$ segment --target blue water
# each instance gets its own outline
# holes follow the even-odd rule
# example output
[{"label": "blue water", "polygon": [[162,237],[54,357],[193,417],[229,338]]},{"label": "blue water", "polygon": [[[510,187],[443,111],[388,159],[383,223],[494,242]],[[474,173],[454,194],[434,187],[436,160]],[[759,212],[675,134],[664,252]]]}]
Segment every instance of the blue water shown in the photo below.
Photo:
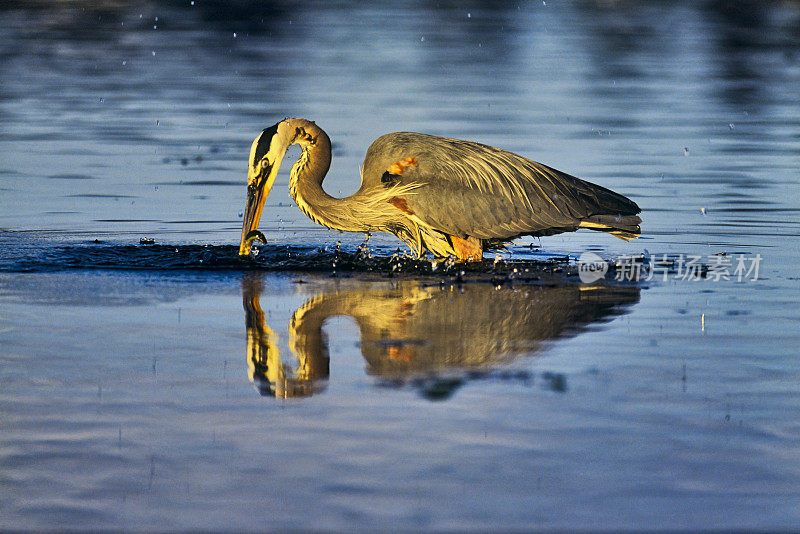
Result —
[{"label": "blue water", "polygon": [[[501,8],[481,3],[252,5],[196,2],[13,4],[0,10],[0,529],[322,529],[795,529],[800,522],[799,370],[800,257],[800,8],[797,3],[528,2]],[[517,241],[507,252],[473,267],[411,261],[393,236],[341,234],[313,225],[288,198],[288,164],[282,169],[261,221],[268,242],[251,262],[236,259],[249,145],[258,132],[286,116],[313,118],[333,139],[333,163],[324,187],[338,197],[355,191],[366,146],[384,132],[408,130],[469,139],[511,150],[627,195],[643,209],[642,237],[628,243],[590,231]],[[583,284],[575,260],[589,250],[613,264],[603,280]],[[626,257],[641,256],[651,269],[636,280],[625,280]]]}]

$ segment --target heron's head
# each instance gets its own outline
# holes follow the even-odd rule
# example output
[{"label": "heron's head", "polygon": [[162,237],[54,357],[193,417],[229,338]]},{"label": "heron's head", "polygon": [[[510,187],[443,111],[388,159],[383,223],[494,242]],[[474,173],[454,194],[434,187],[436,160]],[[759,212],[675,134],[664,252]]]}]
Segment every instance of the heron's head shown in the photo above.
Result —
[{"label": "heron's head", "polygon": [[266,199],[273,185],[279,169],[280,164],[286,152],[287,144],[283,141],[280,128],[282,121],[266,129],[254,140],[251,147],[248,165],[247,196],[239,252],[240,257],[249,255],[252,242],[258,240],[265,242],[264,236],[257,230]]}]

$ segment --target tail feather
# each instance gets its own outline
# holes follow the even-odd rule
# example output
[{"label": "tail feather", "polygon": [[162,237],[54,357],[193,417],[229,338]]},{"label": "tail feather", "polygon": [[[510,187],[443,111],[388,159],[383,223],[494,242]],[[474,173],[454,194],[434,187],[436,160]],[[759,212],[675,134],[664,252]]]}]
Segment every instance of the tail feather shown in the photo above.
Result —
[{"label": "tail feather", "polygon": [[579,227],[587,228],[593,230],[607,232],[616,237],[628,241],[639,236],[641,232],[640,228],[641,218],[636,215],[593,215],[580,221]]}]

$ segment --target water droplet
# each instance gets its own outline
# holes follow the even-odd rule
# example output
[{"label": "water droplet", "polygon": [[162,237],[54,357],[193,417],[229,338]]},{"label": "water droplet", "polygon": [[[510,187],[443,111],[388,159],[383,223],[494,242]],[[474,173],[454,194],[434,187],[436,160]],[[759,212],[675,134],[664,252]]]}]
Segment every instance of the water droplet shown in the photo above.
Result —
[{"label": "water droplet", "polygon": [[156,126],[159,126],[160,121],[158,120],[156,120]]},{"label": "water droplet", "polygon": [[467,14],[467,18],[471,18],[471,13],[468,12]]},{"label": "water droplet", "polygon": [[700,210],[701,214],[703,215],[707,215],[707,208],[703,207]]},{"label": "water droplet", "polygon": [[154,188],[154,191],[158,191],[159,190],[159,186],[156,185]]},{"label": "water droplet", "polygon": [[156,54],[156,52],[154,51],[152,51],[152,56],[155,56]]},{"label": "water droplet", "polygon": [[235,31],[233,34],[233,38],[237,38],[237,34]]},{"label": "water droplet", "polygon": [[123,60],[122,63],[122,64],[124,67],[127,63],[127,61]]},{"label": "water droplet", "polygon": [[194,6],[195,5],[195,1],[193,0],[190,2],[190,5]]},{"label": "water droplet", "polygon": [[729,123],[729,125],[728,125],[730,130],[734,130],[735,129],[735,125],[733,123]]},{"label": "water droplet", "polygon": [[157,16],[154,18],[155,23],[156,22],[158,22],[158,20],[159,20]]},{"label": "water droplet", "polygon": [[423,35],[420,39],[421,42],[424,42],[425,41],[425,37]]},{"label": "water droplet", "polygon": [[684,147],[683,152],[684,150],[684,156],[688,156],[690,152],[688,148],[689,147]]},{"label": "water droplet", "polygon": [[102,103],[100,104],[104,103],[104,98],[100,98],[99,101],[99,103]]},{"label": "water droplet", "polygon": [[243,211],[240,210],[238,213],[238,217],[241,218],[243,217]]},{"label": "water droplet", "polygon": [[157,30],[157,25],[154,25],[153,28],[155,30]]}]

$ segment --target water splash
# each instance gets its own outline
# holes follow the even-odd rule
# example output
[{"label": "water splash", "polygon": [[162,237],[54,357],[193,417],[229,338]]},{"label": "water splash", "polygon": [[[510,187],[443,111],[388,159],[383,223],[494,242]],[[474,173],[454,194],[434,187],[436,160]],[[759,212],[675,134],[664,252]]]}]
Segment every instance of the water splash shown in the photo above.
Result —
[{"label": "water splash", "polygon": [[399,250],[392,253],[379,247],[371,248],[365,242],[357,247],[346,247],[337,242],[336,248],[287,245],[259,245],[250,257],[239,258],[236,245],[170,244],[154,243],[151,238],[139,244],[121,244],[99,241],[75,243],[54,243],[11,239],[0,239],[4,252],[0,258],[0,272],[54,272],[70,270],[171,271],[179,270],[296,272],[325,273],[335,276],[346,273],[372,273],[385,276],[420,275],[455,276],[457,280],[477,276],[498,278],[499,282],[532,280],[558,273],[562,278],[565,274],[563,257],[508,259],[499,262],[492,259],[466,264],[457,263],[451,258],[443,261],[430,258],[417,259]]}]

